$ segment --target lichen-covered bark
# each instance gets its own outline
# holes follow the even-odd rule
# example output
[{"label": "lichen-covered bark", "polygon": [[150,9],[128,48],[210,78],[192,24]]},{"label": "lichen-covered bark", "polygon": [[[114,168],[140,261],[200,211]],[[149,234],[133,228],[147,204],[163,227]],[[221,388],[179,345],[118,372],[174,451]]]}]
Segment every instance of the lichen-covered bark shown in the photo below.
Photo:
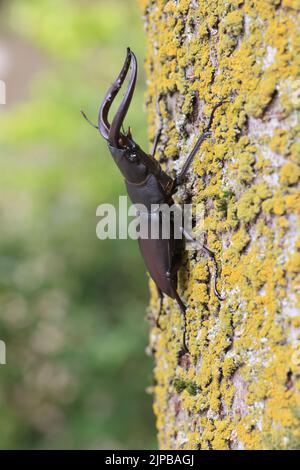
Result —
[{"label": "lichen-covered bark", "polygon": [[[300,417],[300,338],[299,293],[300,250],[299,224],[300,132],[299,114],[300,102],[300,0],[139,0],[143,11],[148,41],[146,67],[148,78],[147,104],[149,112],[149,135],[152,140],[160,122],[155,106],[156,97],[161,94],[160,109],[163,130],[158,156],[169,171],[178,170],[206,122],[213,104],[221,100],[229,101],[217,110],[212,128],[214,137],[205,142],[196,159],[185,188],[179,192],[178,200],[192,197],[193,203],[204,203],[207,244],[216,254],[221,271],[219,287],[227,299],[220,303],[213,294],[209,274],[210,262],[199,253],[186,252],[183,265],[179,273],[179,291],[187,306],[189,355],[179,359],[177,355],[182,335],[182,320],[176,303],[169,299],[164,299],[164,313],[161,320],[162,330],[152,327],[150,340],[155,359],[154,411],[156,415],[160,447],[164,449],[282,449],[300,448]],[[151,310],[158,311],[158,299],[152,284]]]}]

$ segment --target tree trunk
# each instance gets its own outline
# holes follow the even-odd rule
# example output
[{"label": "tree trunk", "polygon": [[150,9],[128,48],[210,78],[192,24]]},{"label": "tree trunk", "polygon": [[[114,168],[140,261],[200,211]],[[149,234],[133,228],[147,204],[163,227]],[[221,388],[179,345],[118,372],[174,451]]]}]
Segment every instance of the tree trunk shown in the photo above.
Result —
[{"label": "tree trunk", "polygon": [[[168,0],[139,0],[142,6],[148,41],[146,68],[148,79],[147,105],[149,112],[149,135],[152,141],[161,121],[163,128],[157,155],[169,173],[178,172],[193,144],[207,123],[213,104],[222,100],[227,101],[215,113],[211,137],[202,145],[186,183],[176,196],[179,202],[203,203],[205,208],[205,232],[208,247],[215,252],[220,272],[218,285],[226,299],[220,303],[213,293],[211,274],[214,267],[201,252],[185,251],[177,288],[187,307],[187,337],[190,354],[179,358],[178,353],[182,336],[182,319],[177,303],[165,297],[160,329],[153,326],[149,344],[155,356],[154,411],[156,416],[160,448],[166,449],[300,449],[299,417],[300,334],[299,297],[300,245],[298,228],[300,160],[299,121],[300,97],[300,0],[294,0]],[[158,312],[159,301],[152,283],[151,312]],[[156,98],[160,95],[159,114],[156,109]]]}]

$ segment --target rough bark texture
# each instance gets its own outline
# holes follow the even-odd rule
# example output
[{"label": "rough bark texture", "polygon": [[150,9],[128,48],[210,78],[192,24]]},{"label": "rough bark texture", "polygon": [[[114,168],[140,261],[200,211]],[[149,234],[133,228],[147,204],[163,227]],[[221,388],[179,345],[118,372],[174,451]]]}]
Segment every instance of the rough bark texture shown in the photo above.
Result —
[{"label": "rough bark texture", "polygon": [[[207,121],[212,105],[220,100],[231,101],[217,110],[212,128],[214,137],[206,141],[196,158],[187,183],[176,199],[205,203],[205,226],[208,246],[215,251],[221,271],[219,287],[227,299],[220,304],[213,293],[208,267],[212,264],[200,253],[186,251],[183,265],[179,273],[179,292],[188,307],[188,341],[191,355],[178,359],[177,355],[182,335],[182,320],[176,303],[165,298],[161,331],[153,326],[150,340],[155,359],[154,411],[156,415],[160,447],[166,449],[288,449],[300,447],[299,426],[300,322],[298,297],[300,264],[299,211],[300,201],[298,188],[300,149],[299,135],[300,81],[300,0],[156,0],[141,0],[148,41],[146,65],[148,80],[147,102],[150,127],[149,135],[152,140],[161,120],[155,110],[156,97],[161,94],[160,111],[163,129],[158,155],[169,172],[180,169],[187,154]],[[159,300],[152,285],[151,311],[157,312]]]}]

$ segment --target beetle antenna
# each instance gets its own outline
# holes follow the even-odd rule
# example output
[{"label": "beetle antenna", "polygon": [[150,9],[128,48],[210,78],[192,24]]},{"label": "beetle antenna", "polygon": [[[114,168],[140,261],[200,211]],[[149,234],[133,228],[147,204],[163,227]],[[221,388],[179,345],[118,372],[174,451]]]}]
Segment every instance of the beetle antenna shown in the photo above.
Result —
[{"label": "beetle antenna", "polygon": [[98,130],[98,126],[96,126],[96,125],[92,123],[83,110],[80,111],[81,114],[88,123],[93,127]]}]

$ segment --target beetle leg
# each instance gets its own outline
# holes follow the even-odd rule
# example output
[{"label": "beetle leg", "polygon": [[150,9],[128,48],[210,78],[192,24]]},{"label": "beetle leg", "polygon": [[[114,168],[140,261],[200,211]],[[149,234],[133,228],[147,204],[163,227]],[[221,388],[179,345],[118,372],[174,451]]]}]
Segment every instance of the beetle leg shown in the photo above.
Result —
[{"label": "beetle leg", "polygon": [[226,299],[222,297],[217,288],[217,281],[219,269],[218,271],[218,265],[216,260],[215,255],[207,246],[203,244],[200,244],[183,228],[181,229],[183,234],[187,240],[196,244],[199,244],[199,250],[203,249],[208,255],[212,260],[215,268],[213,276],[213,284],[214,292],[219,301],[222,301]]},{"label": "beetle leg", "polygon": [[198,152],[202,144],[205,139],[211,136],[211,133],[207,132],[204,132],[198,139],[195,145],[186,160],[181,171],[177,177],[175,179],[175,187],[182,185],[186,177],[188,171],[193,161],[195,156]]},{"label": "beetle leg", "polygon": [[[162,129],[162,124],[161,122],[158,130],[156,134],[152,149],[150,155],[154,158],[159,140],[161,135]],[[160,94],[157,98],[156,103],[156,111],[159,116],[160,116],[159,104],[160,98],[161,100],[161,96]]]},{"label": "beetle leg", "polygon": [[157,291],[159,298],[160,302],[159,311],[155,321],[156,325],[160,330],[161,328],[161,327],[159,323],[160,317],[162,313],[163,307],[163,294],[160,288],[156,285]]},{"label": "beetle leg", "polygon": [[198,152],[204,140],[212,135],[210,131],[216,109],[222,105],[222,104],[227,101],[223,101],[216,104],[213,108],[207,125],[203,132],[196,142],[196,143],[192,150],[188,156],[179,175],[175,178],[175,182],[174,189],[179,186],[183,183],[186,177],[188,171],[193,161],[195,156]]},{"label": "beetle leg", "polygon": [[174,278],[174,274],[171,270],[171,272],[166,273],[166,277],[170,279],[171,289],[175,299],[177,302],[181,312],[183,319],[184,326],[183,329],[183,343],[182,348],[179,354],[179,356],[181,356],[189,352],[186,341],[186,306],[185,306],[176,289]]},{"label": "beetle leg", "polygon": [[225,299],[225,298],[221,296],[217,288],[217,285],[216,285],[219,272],[218,267],[218,265],[216,261],[215,255],[207,246],[203,244],[202,247],[203,250],[207,253],[214,263],[215,269],[213,277],[213,281],[214,292],[219,301],[224,301]]},{"label": "beetle leg", "polygon": [[155,138],[151,152],[151,154],[150,154],[153,159],[155,156],[156,151],[159,140],[161,135],[162,129],[161,127],[160,127],[155,137]]},{"label": "beetle leg", "polygon": [[172,282],[172,288],[174,296],[179,306],[181,313],[183,317],[184,326],[183,331],[183,337],[182,342],[183,340],[183,345],[181,350],[179,354],[179,356],[181,356],[187,353],[189,353],[189,350],[187,346],[186,335],[186,307],[180,297],[174,285],[174,281],[170,281]]}]

